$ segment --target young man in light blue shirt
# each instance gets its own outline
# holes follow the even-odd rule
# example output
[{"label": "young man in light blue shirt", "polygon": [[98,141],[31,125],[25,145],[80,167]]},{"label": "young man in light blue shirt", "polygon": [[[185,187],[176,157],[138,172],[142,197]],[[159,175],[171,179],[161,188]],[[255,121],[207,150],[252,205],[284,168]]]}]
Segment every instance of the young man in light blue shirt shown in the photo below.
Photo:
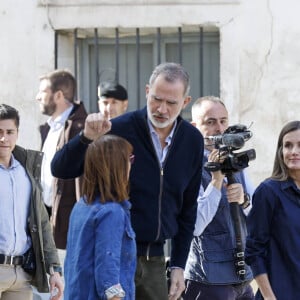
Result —
[{"label": "young man in light blue shirt", "polygon": [[31,284],[37,287],[40,292],[49,292],[46,270],[50,276],[49,282],[51,291],[57,288],[58,292],[53,300],[61,299],[63,291],[63,284],[60,275],[61,269],[47,213],[43,202],[40,181],[40,171],[42,156],[41,152],[25,149],[16,145],[19,125],[19,113],[12,107],[5,104],[0,104],[0,180],[1,184],[0,195],[1,208],[0,213],[0,289],[1,299],[32,300],[32,289]]}]

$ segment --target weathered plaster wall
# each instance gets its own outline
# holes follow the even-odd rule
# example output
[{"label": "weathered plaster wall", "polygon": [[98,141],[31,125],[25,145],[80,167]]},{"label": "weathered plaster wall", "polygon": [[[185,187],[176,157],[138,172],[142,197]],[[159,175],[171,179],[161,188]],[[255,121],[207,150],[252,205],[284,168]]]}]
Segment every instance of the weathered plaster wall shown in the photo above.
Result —
[{"label": "weathered plaster wall", "polygon": [[21,120],[19,138],[19,143],[24,146],[39,149],[40,145],[40,141],[37,128],[40,123],[45,119],[40,115],[38,106],[35,100],[35,96],[37,92],[39,76],[44,72],[49,70],[54,66],[53,57],[53,32],[49,27],[44,10],[38,10],[35,1],[25,1],[19,0],[7,1],[5,0],[0,2],[0,84],[0,103],[7,103],[17,108],[20,112]]},{"label": "weathered plaster wall", "polygon": [[240,52],[240,103],[239,110],[240,120],[247,123],[254,122],[252,127],[254,136],[251,142],[257,152],[257,160],[251,163],[251,172],[256,183],[270,174],[272,170],[277,138],[282,127],[287,122],[296,119],[300,120],[300,58],[299,54],[300,48],[300,21],[298,15],[300,7],[300,2],[295,0],[282,1],[278,0],[263,1],[259,0],[252,0],[243,2],[241,19]]}]

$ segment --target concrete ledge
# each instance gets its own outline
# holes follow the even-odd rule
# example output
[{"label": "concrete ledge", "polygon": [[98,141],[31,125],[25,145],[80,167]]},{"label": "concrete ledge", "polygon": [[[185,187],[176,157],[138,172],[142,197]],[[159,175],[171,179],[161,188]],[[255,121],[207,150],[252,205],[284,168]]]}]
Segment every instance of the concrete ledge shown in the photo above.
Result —
[{"label": "concrete ledge", "polygon": [[236,4],[240,4],[241,0],[147,0],[90,0],[38,0],[38,6],[62,6],[66,7],[71,6],[102,6],[107,5],[112,6],[116,5],[120,6],[133,5],[137,6],[138,5],[143,5],[147,6],[152,5],[207,5],[223,5],[230,4],[228,5]]}]

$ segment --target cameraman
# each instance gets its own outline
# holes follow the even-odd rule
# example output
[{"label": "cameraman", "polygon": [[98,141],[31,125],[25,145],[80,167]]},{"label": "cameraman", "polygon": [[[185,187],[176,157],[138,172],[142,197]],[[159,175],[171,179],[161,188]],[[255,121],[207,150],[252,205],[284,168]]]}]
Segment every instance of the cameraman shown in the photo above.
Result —
[{"label": "cameraman", "polygon": [[[239,203],[242,211],[241,224],[241,237],[243,245],[245,244],[246,232],[245,214],[249,211],[250,206],[243,208],[244,198],[245,193],[253,193],[253,188],[250,187],[243,171],[234,174],[235,183],[228,185],[225,175],[220,171],[209,172],[203,169],[202,180],[198,200],[197,218],[195,226],[194,236],[185,270],[186,288],[183,297],[184,300],[238,300],[250,300],[254,299],[253,292],[250,283],[253,278],[249,267],[245,266],[246,275],[241,279],[237,274],[235,263],[235,255],[236,241],[235,232],[231,216],[229,202],[235,202]],[[209,141],[206,137],[223,134],[228,126],[228,113],[224,104],[219,98],[211,96],[206,96],[196,100],[192,107],[192,123],[202,134],[206,142],[205,147],[203,165],[208,162],[222,163],[226,157],[226,153],[222,150],[214,149],[214,142]]]}]

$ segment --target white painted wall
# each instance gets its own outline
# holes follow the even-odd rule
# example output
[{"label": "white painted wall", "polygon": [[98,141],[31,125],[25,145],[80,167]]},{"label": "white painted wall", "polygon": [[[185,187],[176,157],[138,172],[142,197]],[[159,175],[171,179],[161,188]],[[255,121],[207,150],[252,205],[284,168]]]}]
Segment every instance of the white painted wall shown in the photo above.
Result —
[{"label": "white painted wall", "polygon": [[[249,124],[253,122],[254,137],[247,143],[245,149],[253,147],[257,150],[257,159],[252,162],[248,170],[255,185],[271,173],[277,136],[284,123],[290,120],[300,118],[300,67],[300,19],[296,17],[300,8],[300,2],[296,0],[226,0],[147,1],[117,0],[39,0],[35,1],[13,0],[0,0],[0,103],[8,103],[20,110],[21,124],[19,141],[22,146],[38,149],[40,144],[37,126],[47,118],[40,114],[35,98],[39,82],[39,76],[45,72],[52,70],[54,66],[54,29],[63,29],[105,27],[155,27],[208,24],[214,25],[220,28],[221,66],[220,82],[221,96],[227,104],[231,118],[231,124],[238,122]],[[60,41],[61,48],[58,62],[60,67],[65,67],[73,70],[73,53],[72,39],[67,36]]]},{"label": "white painted wall", "polygon": [[269,176],[272,169],[278,135],[283,125],[288,121],[300,119],[300,58],[299,54],[300,48],[300,21],[298,14],[300,7],[300,2],[296,0],[283,1],[279,0],[252,0],[243,2],[241,19],[240,52],[240,104],[239,108],[240,114],[240,120],[247,123],[254,122],[253,127],[254,137],[251,141],[257,152],[257,160],[250,164],[254,182],[262,180],[265,176]]},{"label": "white painted wall", "polygon": [[39,76],[45,72],[50,70],[54,67],[53,42],[53,30],[49,27],[44,8],[43,10],[37,9],[36,1],[8,0],[1,0],[0,5],[0,92],[0,103],[5,103],[13,106],[19,110],[21,119],[19,138],[19,144],[36,149],[40,148],[40,142],[37,127],[45,118],[41,116],[35,97],[39,83]]}]

